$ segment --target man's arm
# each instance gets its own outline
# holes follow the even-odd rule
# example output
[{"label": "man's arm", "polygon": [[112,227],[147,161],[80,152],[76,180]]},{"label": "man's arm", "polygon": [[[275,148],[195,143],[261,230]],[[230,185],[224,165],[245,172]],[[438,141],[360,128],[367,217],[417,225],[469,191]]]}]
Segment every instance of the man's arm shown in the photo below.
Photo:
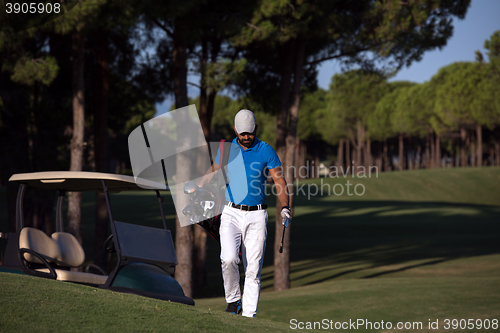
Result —
[{"label": "man's arm", "polygon": [[198,185],[201,187],[209,183],[215,174],[215,170],[216,171],[220,169],[220,166],[214,161],[212,165],[208,169]]},{"label": "man's arm", "polygon": [[282,207],[287,206],[289,206],[289,195],[287,185],[285,179],[283,175],[282,166],[280,166],[269,170],[276,187],[276,192],[279,200],[282,206]]}]

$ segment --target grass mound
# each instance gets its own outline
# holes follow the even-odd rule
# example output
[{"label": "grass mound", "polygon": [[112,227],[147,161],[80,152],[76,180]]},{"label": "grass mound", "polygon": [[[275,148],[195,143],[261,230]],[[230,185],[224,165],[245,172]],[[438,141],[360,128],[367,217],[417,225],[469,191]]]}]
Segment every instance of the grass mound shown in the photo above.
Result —
[{"label": "grass mound", "polygon": [[50,331],[67,332],[81,331],[88,332],[147,332],[151,331],[192,332],[283,332],[288,330],[288,326],[282,323],[257,318],[251,319],[204,307],[194,307],[176,303],[151,299],[133,295],[128,295],[86,286],[9,273],[0,273],[0,332],[46,332]]}]

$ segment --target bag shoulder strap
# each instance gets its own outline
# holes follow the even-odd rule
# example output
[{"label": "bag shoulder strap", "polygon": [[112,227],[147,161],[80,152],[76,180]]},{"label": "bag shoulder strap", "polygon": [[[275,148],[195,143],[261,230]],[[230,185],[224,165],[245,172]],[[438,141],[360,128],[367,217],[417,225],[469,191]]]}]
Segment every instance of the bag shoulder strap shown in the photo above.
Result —
[{"label": "bag shoulder strap", "polygon": [[224,181],[225,184],[227,189],[230,200],[230,201],[234,202],[234,201],[231,190],[229,186],[229,182],[227,177],[226,170],[225,170],[228,164],[229,157],[231,148],[231,143],[225,143],[225,140],[221,140],[220,145],[221,165],[220,165]]},{"label": "bag shoulder strap", "polygon": [[226,149],[227,144],[225,144],[225,140],[223,138],[220,142],[219,150],[220,152],[220,163],[221,161],[220,167],[226,184],[227,186],[227,177],[225,168],[227,167],[229,156],[229,149]]}]

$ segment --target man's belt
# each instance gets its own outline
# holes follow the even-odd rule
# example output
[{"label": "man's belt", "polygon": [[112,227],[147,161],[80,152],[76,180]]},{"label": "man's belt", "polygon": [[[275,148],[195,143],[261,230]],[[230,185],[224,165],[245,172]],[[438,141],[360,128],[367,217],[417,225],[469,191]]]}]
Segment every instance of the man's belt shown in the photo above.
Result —
[{"label": "man's belt", "polygon": [[234,208],[245,211],[252,211],[265,209],[268,207],[267,204],[260,204],[255,206],[239,205],[235,204],[231,202],[228,202],[228,206]]}]

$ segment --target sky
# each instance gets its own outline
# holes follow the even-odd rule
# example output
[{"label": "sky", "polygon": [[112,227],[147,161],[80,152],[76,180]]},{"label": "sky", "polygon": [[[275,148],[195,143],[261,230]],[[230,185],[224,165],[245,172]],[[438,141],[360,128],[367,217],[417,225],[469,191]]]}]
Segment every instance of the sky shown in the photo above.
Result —
[{"label": "sky", "polygon": [[[479,50],[484,53],[484,41],[488,39],[495,31],[500,30],[500,0],[472,0],[466,15],[463,21],[455,17],[453,22],[454,28],[453,36],[448,40],[447,45],[440,50],[438,49],[424,53],[421,61],[412,63],[410,67],[403,67],[391,81],[410,81],[420,83],[430,80],[433,75],[437,73],[439,69],[454,62],[475,60],[475,51]],[[327,90],[333,75],[340,72],[340,65],[338,61],[332,60],[323,63],[318,69],[318,86]],[[168,99],[162,103],[157,105],[158,114],[169,111],[172,100]],[[189,95],[193,97],[198,96],[198,89],[189,88]]]},{"label": "sky", "polygon": [[[420,83],[430,80],[434,74],[436,74],[440,68],[455,62],[464,61],[475,61],[475,51],[480,50],[484,55],[484,41],[488,39],[495,31],[500,30],[500,0],[472,0],[465,17],[463,20],[454,17],[453,22],[454,30],[452,36],[441,50],[438,49],[424,53],[421,61],[412,63],[410,67],[405,67],[399,71],[397,75],[389,81],[410,81]],[[340,66],[338,62],[330,61],[322,64],[319,70],[318,83],[319,87],[327,90],[333,75],[340,72]]]}]

